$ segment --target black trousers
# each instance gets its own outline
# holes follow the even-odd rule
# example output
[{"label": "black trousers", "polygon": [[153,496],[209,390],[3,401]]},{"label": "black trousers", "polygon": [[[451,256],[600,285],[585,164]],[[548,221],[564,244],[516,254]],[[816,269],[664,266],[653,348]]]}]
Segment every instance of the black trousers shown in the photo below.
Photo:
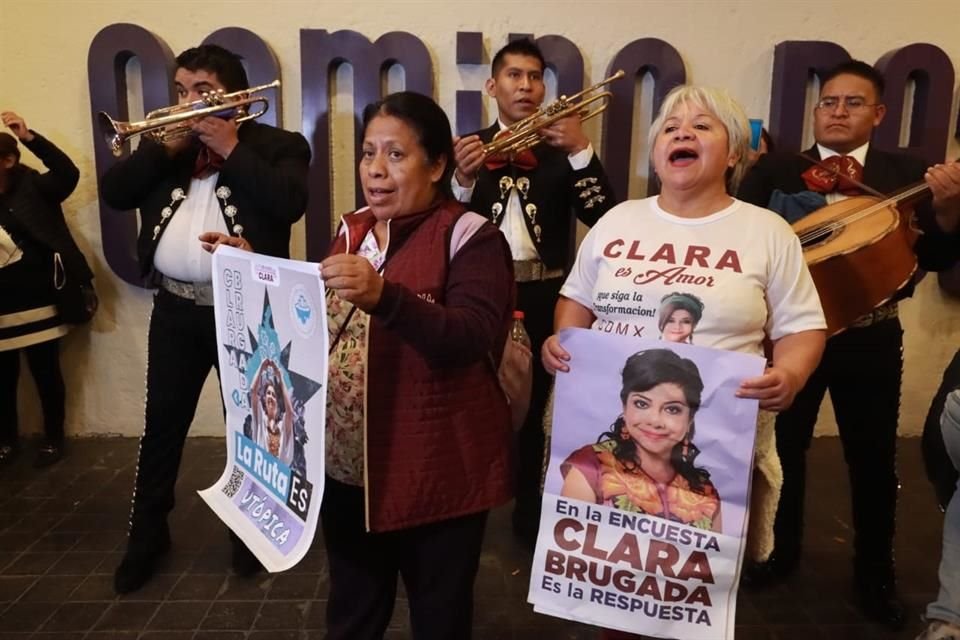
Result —
[{"label": "black trousers", "polygon": [[24,353],[38,391],[43,415],[44,434],[47,440],[57,444],[63,443],[64,435],[65,405],[65,387],[61,369],[59,352],[60,340],[54,339],[17,350],[13,350],[0,352],[0,445],[16,445],[18,441],[17,387],[20,369],[20,351]]},{"label": "black trousers", "polygon": [[396,597],[398,575],[403,579],[409,604],[413,640],[469,640],[472,633],[473,587],[478,568],[487,515],[486,511],[440,522],[387,533],[370,533],[365,530],[363,489],[338,482],[327,476],[322,505],[321,518],[328,559],[330,590],[327,608],[327,640],[381,640],[391,619]]},{"label": "black trousers", "polygon": [[212,307],[196,305],[193,301],[178,297],[162,289],[156,295],[149,328],[146,391],[145,424],[141,441],[131,519],[130,540],[131,547],[155,545],[159,535],[166,535],[166,517],[175,504],[175,486],[185,440],[194,416],[202,387],[212,367],[218,367],[215,319]]},{"label": "black trousers", "polygon": [[514,524],[530,532],[535,532],[539,523],[541,499],[540,485],[544,452],[545,435],[543,429],[543,418],[552,378],[543,368],[540,354],[543,343],[553,332],[554,310],[564,278],[556,278],[552,280],[517,283],[517,308],[524,312],[524,325],[531,339],[533,355],[533,374],[531,400],[527,416],[518,434],[516,501]]},{"label": "black trousers", "polygon": [[820,406],[826,390],[830,391],[850,480],[854,529],[855,571],[861,577],[884,575],[893,571],[892,552],[898,482],[895,466],[896,442],[902,372],[902,329],[898,319],[889,319],[864,328],[852,328],[828,340],[822,361],[796,399],[792,407],[778,416],[776,424],[777,449],[783,466],[784,483],[775,523],[775,551],[778,557],[789,560],[799,557],[802,535],[807,451],[810,445]]}]

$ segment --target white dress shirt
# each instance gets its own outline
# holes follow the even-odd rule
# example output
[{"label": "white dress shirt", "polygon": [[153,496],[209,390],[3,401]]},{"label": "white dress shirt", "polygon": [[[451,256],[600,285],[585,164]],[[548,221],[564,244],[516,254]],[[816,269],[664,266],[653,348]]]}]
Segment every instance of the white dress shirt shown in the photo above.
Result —
[{"label": "white dress shirt", "polygon": [[225,234],[229,233],[215,193],[219,174],[215,173],[204,178],[191,180],[186,197],[167,224],[158,244],[154,257],[154,267],[160,273],[176,280],[193,283],[210,283],[212,279],[212,255],[202,248],[198,236],[205,231],[217,231]]}]

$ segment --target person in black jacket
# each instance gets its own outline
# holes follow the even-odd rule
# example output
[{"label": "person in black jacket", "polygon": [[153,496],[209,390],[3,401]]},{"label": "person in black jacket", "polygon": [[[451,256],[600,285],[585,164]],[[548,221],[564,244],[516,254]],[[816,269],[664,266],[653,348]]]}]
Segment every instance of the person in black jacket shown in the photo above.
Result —
[{"label": "person in black jacket", "polygon": [[[38,390],[44,418],[44,436],[34,462],[37,467],[49,466],[62,458],[64,444],[65,388],[59,360],[60,339],[71,328],[62,317],[72,310],[57,308],[57,288],[83,283],[89,287],[93,274],[71,235],[60,204],[74,191],[79,179],[79,171],[70,159],[52,143],[28,128],[23,118],[12,112],[2,112],[0,119],[17,137],[0,132],[0,466],[11,462],[18,454],[17,413],[17,387],[20,363],[20,351],[24,352]],[[17,139],[39,158],[49,171],[41,173],[21,163]]]},{"label": "person in black jacket", "polygon": [[[524,312],[523,322],[531,341],[532,354],[539,354],[544,340],[553,333],[553,311],[560,289],[573,261],[577,218],[590,227],[618,201],[577,115],[562,119],[541,130],[545,142],[523,153],[485,156],[482,148],[501,132],[540,108],[545,95],[544,72],[546,64],[540,49],[531,40],[523,39],[506,44],[494,57],[485,91],[497,101],[498,119],[488,128],[454,140],[457,168],[451,184],[456,198],[497,225],[506,237],[513,256],[517,293],[516,308]],[[544,452],[543,416],[552,378],[545,372],[538,357],[533,359],[533,382],[528,412],[519,434],[517,483],[513,527],[519,538],[532,548],[536,540],[540,513],[540,481]]]},{"label": "person in black jacket", "polygon": [[[218,362],[212,294],[211,258],[198,239],[203,232],[218,232],[249,241],[261,253],[282,257],[289,256],[290,227],[305,212],[310,151],[304,136],[251,121],[238,124],[230,117],[207,116],[192,123],[193,135],[157,143],[144,139],[137,150],[105,173],[101,186],[104,199],[115,209],[139,209],[141,227],[137,245],[142,276],[158,287],[149,328],[145,425],[140,447],[127,551],[115,574],[114,588],[121,594],[141,588],[154,574],[156,562],[171,546],[166,517],[174,505],[174,489],[184,443],[205,379]],[[175,81],[180,104],[198,101],[204,93],[215,91],[235,92],[249,87],[239,56],[216,45],[204,45],[182,52],[176,59]],[[246,576],[261,569],[259,562],[234,535],[233,569]]]},{"label": "person in black jacket", "polygon": [[[790,409],[777,416],[777,450],[783,466],[784,480],[775,526],[776,548],[767,565],[750,567],[744,572],[748,581],[761,582],[782,578],[792,572],[800,559],[804,501],[805,459],[824,394],[829,388],[850,477],[854,530],[854,579],[860,605],[865,614],[893,628],[902,628],[905,613],[895,590],[893,543],[898,480],[894,469],[902,371],[902,333],[896,301],[912,294],[912,283],[893,298],[827,341],[824,357]],[[934,270],[948,265],[960,213],[960,167],[955,163],[927,168],[923,161],[904,154],[881,151],[870,144],[871,134],[884,118],[883,79],[870,65],[852,60],[824,74],[814,117],[815,145],[803,154],[775,153],[762,156],[743,181],[738,198],[774,210],[792,223],[818,208],[841,200],[858,186],[842,178],[846,171],[867,186],[885,194],[926,179],[934,198],[917,209],[918,222],[925,232],[915,246],[921,269]]]}]

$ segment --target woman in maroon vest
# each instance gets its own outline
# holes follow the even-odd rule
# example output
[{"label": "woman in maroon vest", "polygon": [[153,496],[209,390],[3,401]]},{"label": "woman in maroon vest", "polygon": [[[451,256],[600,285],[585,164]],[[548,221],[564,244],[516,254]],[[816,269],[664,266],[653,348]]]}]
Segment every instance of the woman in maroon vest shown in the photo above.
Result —
[{"label": "woman in maroon vest", "polygon": [[[367,207],[343,216],[338,234],[320,272],[327,286],[330,348],[326,437],[327,475],[322,508],[322,523],[331,583],[326,616],[329,640],[382,640],[392,615],[399,576],[403,579],[410,607],[412,634],[416,640],[465,640],[471,637],[472,595],[488,510],[511,499],[510,412],[496,372],[511,320],[514,291],[511,253],[500,231],[478,214],[468,212],[449,192],[454,167],[451,128],[444,112],[428,97],[403,91],[365,109],[359,174]],[[239,246],[240,240],[205,233],[210,250],[219,242]]]},{"label": "woman in maroon vest", "polygon": [[477,214],[469,213],[448,193],[453,166],[452,134],[445,114],[430,98],[403,91],[365,109],[359,174],[367,207],[343,217],[339,234],[320,271],[331,295],[328,308],[331,348],[327,427],[327,482],[321,515],[331,574],[327,618],[329,640],[382,639],[392,614],[398,574],[403,578],[409,600],[413,638],[465,640],[471,636],[472,593],[488,509],[510,500],[510,413],[493,364],[499,360],[511,317],[513,281],[510,252],[499,230]]}]

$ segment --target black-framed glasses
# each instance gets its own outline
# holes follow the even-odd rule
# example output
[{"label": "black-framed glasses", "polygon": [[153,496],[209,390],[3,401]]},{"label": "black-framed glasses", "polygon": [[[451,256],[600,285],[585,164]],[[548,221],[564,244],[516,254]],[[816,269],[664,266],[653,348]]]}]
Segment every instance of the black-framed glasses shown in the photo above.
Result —
[{"label": "black-framed glasses", "polygon": [[816,108],[833,111],[842,103],[844,108],[849,111],[854,111],[869,107],[877,106],[880,103],[868,103],[864,97],[860,96],[823,96],[816,104]]}]

